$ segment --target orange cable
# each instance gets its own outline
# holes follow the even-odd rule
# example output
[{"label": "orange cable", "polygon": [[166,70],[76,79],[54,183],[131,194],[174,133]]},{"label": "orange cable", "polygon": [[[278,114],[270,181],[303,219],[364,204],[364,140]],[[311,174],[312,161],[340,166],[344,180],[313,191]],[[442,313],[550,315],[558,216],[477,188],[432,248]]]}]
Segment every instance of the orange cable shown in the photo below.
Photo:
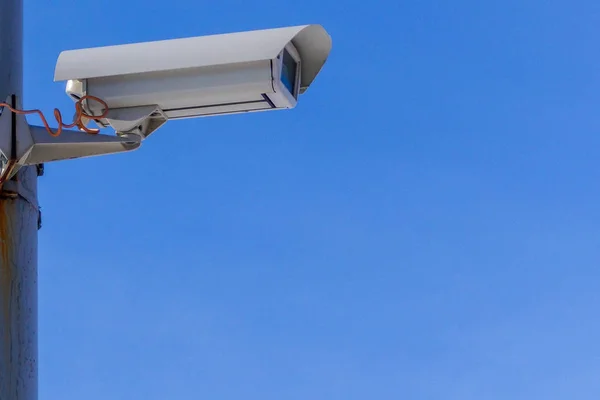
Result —
[{"label": "orange cable", "polygon": [[[107,103],[98,97],[86,95],[84,96],[75,103],[76,112],[74,120],[71,124],[64,124],[61,112],[56,107],[54,110],[54,116],[58,123],[58,127],[56,133],[51,129],[42,111],[38,109],[30,110],[19,110],[12,107],[6,103],[0,103],[0,107],[5,107],[16,114],[28,115],[29,114],[38,114],[42,120],[45,128],[51,136],[58,137],[62,132],[64,128],[68,129],[76,127],[89,134],[97,134],[101,131],[98,129],[90,129],[85,126],[83,122],[83,118],[94,119],[101,119],[106,117],[109,111]],[[100,115],[92,115],[88,114],[83,110],[82,103],[85,99],[89,99],[99,102],[104,108],[104,112]]]}]

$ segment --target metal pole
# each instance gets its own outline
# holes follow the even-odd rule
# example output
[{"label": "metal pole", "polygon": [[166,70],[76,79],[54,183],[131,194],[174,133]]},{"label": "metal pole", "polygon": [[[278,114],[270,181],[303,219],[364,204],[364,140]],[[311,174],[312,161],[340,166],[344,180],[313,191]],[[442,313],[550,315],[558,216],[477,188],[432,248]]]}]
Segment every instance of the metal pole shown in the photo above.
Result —
[{"label": "metal pole", "polygon": [[[27,167],[20,170],[14,178],[6,183],[0,193],[0,400],[36,400],[38,395],[37,364],[37,234],[39,220],[39,209],[37,203],[37,180],[38,170],[34,167]],[[23,70],[22,65],[23,9],[22,0],[0,0],[0,101],[5,101],[10,95],[15,106],[22,107]],[[12,130],[17,128],[16,118],[13,117]],[[14,132],[0,132],[1,136]]]}]

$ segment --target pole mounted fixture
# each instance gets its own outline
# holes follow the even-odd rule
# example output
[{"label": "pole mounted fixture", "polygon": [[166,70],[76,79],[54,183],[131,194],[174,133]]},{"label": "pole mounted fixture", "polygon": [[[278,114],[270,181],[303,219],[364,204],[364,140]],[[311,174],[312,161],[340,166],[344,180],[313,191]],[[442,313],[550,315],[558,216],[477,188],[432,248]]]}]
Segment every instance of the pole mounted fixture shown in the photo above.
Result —
[{"label": "pole mounted fixture", "polygon": [[[41,216],[37,198],[37,177],[43,175],[43,163],[138,150],[144,140],[170,120],[294,108],[320,72],[328,57],[332,46],[329,35],[321,25],[308,25],[134,44],[65,51],[57,58],[55,81],[67,81],[66,92],[76,103],[76,118],[72,124],[64,125],[59,111],[55,110],[59,130],[53,131],[40,110],[22,111],[22,38],[23,0],[0,0],[0,99],[7,99],[0,106],[0,400],[37,400],[37,231],[41,225]],[[40,114],[45,126],[29,125],[24,114]],[[102,134],[87,127],[92,121],[100,128],[113,127],[115,135]]]},{"label": "pole mounted fixture", "polygon": [[[6,100],[17,113],[17,131],[10,133],[11,121],[15,118],[4,107],[0,116],[0,184],[11,178],[23,166],[69,159],[111,154],[135,150],[140,147],[141,142],[170,119],[176,119],[294,108],[325,64],[331,49],[331,38],[320,24],[299,26],[125,45],[66,51],[60,55],[56,65],[55,80],[67,80],[67,93],[76,103],[79,118],[72,125],[90,133],[87,125],[93,121],[101,128],[112,127],[117,135],[88,134],[75,131],[65,131],[56,136],[40,127],[29,126],[23,113],[41,112],[37,110],[28,112],[17,111],[13,96]],[[59,113],[59,126],[63,126]],[[89,101],[90,96],[98,101]]]}]

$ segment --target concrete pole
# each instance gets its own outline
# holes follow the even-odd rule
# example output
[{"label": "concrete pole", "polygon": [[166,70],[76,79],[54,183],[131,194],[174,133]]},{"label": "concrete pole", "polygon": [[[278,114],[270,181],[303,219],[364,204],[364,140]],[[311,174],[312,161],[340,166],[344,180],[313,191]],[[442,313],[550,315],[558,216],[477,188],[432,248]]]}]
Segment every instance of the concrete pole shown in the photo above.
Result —
[{"label": "concrete pole", "polygon": [[[28,167],[20,170],[14,178],[5,184],[0,194],[0,400],[37,400],[38,394],[37,377],[37,234],[39,219],[39,209],[37,203],[37,167]],[[4,102],[10,95],[17,107],[22,107],[23,70],[22,64],[23,10],[22,0],[0,0],[0,101]],[[16,129],[16,119],[13,118],[12,129]],[[2,136],[13,132],[0,132]]]}]

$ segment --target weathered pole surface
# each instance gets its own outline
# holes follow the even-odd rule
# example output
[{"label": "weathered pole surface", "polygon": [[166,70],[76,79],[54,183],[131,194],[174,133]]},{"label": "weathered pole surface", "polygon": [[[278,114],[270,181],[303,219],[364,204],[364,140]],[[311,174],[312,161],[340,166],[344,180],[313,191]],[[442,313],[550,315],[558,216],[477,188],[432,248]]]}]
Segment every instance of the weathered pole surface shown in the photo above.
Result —
[{"label": "weathered pole surface", "polygon": [[[37,201],[37,167],[28,167],[20,170],[14,178],[6,183],[0,192],[0,400],[36,400],[38,396],[38,387],[37,374],[38,369],[37,326],[37,235],[39,216]],[[23,73],[23,0],[0,0],[0,102],[4,102],[10,95],[17,107],[22,107]],[[13,116],[12,129],[16,129],[16,120]],[[13,132],[0,132],[2,136]]]}]

